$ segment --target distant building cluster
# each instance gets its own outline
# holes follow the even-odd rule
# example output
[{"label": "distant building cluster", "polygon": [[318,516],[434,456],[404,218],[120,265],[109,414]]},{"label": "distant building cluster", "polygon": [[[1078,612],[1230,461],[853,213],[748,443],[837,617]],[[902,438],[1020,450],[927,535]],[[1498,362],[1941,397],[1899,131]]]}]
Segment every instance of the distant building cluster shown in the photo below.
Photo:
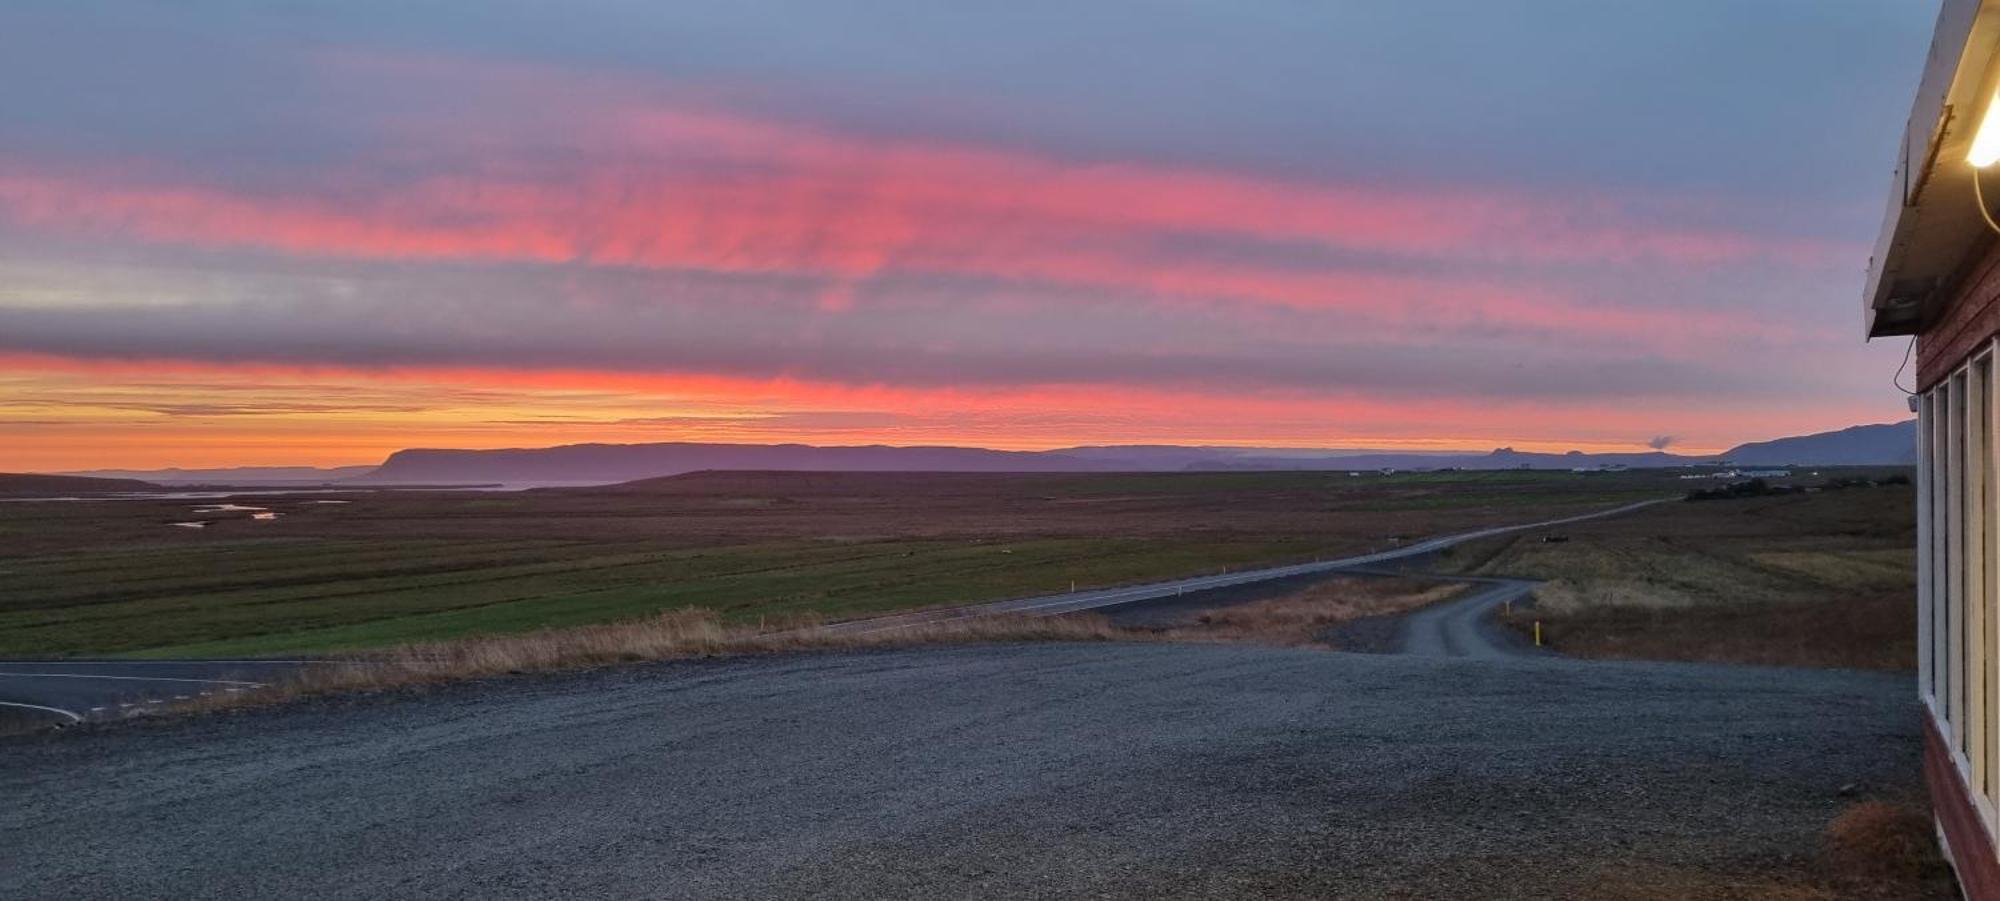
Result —
[{"label": "distant building cluster", "polygon": [[1743,470],[1734,469],[1728,469],[1710,473],[1696,473],[1680,475],[1679,479],[1686,480],[1750,478],[1789,478],[1792,474],[1791,470],[1780,469]]}]

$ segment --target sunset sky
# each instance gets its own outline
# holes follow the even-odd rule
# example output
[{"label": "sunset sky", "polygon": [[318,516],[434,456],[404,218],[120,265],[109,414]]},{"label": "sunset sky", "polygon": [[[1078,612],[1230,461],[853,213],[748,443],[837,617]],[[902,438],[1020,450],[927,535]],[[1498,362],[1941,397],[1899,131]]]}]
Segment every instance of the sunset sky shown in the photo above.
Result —
[{"label": "sunset sky", "polygon": [[871,2],[110,2],[21,0],[0,5],[0,470],[377,462],[392,449],[687,440],[1046,447],[1090,443],[1185,443],[1339,447],[1710,451],[1748,440],[1908,417],[1893,377],[1904,342],[1862,343],[1860,286],[1936,4],[1906,0],[1684,0],[1680,2]]}]

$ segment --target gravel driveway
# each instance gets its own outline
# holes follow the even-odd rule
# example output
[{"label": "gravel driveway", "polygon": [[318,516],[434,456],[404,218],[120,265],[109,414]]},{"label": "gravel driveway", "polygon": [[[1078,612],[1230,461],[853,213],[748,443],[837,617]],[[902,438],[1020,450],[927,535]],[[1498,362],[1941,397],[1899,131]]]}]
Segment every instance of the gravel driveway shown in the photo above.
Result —
[{"label": "gravel driveway", "polygon": [[985,646],[651,665],[569,676],[519,678],[395,696],[0,739],[0,897],[344,898],[1544,897],[1586,894],[1610,873],[1784,869],[1811,853],[1850,784],[1865,794],[1909,790],[1918,772],[1917,721],[1907,678],[1864,674],[1662,664],[1426,659],[1220,645],[1078,644]]}]

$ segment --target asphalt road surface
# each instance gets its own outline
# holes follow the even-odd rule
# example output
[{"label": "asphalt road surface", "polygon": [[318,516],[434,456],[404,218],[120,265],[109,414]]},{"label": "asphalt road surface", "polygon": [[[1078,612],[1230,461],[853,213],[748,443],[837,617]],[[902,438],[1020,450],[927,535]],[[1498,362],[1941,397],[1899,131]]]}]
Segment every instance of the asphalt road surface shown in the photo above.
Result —
[{"label": "asphalt road surface", "polygon": [[45,661],[0,661],[0,725],[67,725],[86,720],[113,719],[142,708],[222,692],[236,692],[255,687],[299,665],[301,661],[261,660],[198,660],[174,661],[98,660],[53,660]]},{"label": "asphalt road surface", "polygon": [[834,631],[878,632],[919,624],[995,615],[1028,616],[1050,616],[1120,606],[1278,580],[1292,580],[1316,574],[1329,574],[1360,567],[1373,567],[1427,558],[1445,549],[1473,540],[1620,515],[1666,502],[1656,499],[1569,517],[1483,529],[1421,540],[1386,551],[1300,564],[1244,570],[1220,574],[1107,589],[1083,591],[856,620],[830,626]]},{"label": "asphalt road surface", "polygon": [[657,664],[565,676],[526,677],[211,716],[119,724],[0,739],[0,898],[866,898],[1585,897],[1625,879],[1655,892],[1678,873],[1755,872],[1806,866],[1827,821],[1859,795],[1914,791],[1919,728],[1907,677],[1695,665],[1358,655],[1247,646],[1114,643],[980,646]]},{"label": "asphalt road surface", "polygon": [[1306,590],[1328,578],[1395,577],[1464,583],[1472,587],[1462,596],[1405,613],[1375,616],[1336,625],[1322,636],[1332,647],[1369,653],[1488,659],[1539,655],[1546,653],[1498,622],[1494,614],[1505,605],[1527,599],[1539,582],[1519,579],[1428,575],[1417,570],[1350,569],[1198,593],[1131,602],[1102,611],[1116,625],[1145,629],[1157,629],[1188,625],[1212,609],[1271,599]]},{"label": "asphalt road surface", "polygon": [[1401,642],[1399,653],[1428,657],[1460,657],[1480,659],[1494,659],[1540,653],[1538,649],[1522,641],[1496,622],[1495,613],[1505,605],[1529,597],[1538,583],[1532,580],[1464,578],[1453,580],[1471,583],[1474,587],[1464,597],[1419,609],[1401,617],[1399,630]]}]

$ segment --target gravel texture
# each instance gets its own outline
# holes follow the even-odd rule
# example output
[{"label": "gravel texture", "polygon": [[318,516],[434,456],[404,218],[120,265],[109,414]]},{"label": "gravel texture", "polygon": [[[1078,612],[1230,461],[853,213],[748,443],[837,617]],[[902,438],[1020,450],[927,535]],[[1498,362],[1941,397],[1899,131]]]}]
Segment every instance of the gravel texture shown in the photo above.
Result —
[{"label": "gravel texture", "polygon": [[1911,790],[1918,771],[1918,722],[1908,679],[1872,674],[1664,664],[1390,657],[1239,646],[1082,644],[981,646],[651,665],[565,676],[516,678],[399,694],[0,740],[0,898],[331,898],[1566,897],[1603,867],[1784,868],[1814,853],[1822,827],[1851,796]]}]

